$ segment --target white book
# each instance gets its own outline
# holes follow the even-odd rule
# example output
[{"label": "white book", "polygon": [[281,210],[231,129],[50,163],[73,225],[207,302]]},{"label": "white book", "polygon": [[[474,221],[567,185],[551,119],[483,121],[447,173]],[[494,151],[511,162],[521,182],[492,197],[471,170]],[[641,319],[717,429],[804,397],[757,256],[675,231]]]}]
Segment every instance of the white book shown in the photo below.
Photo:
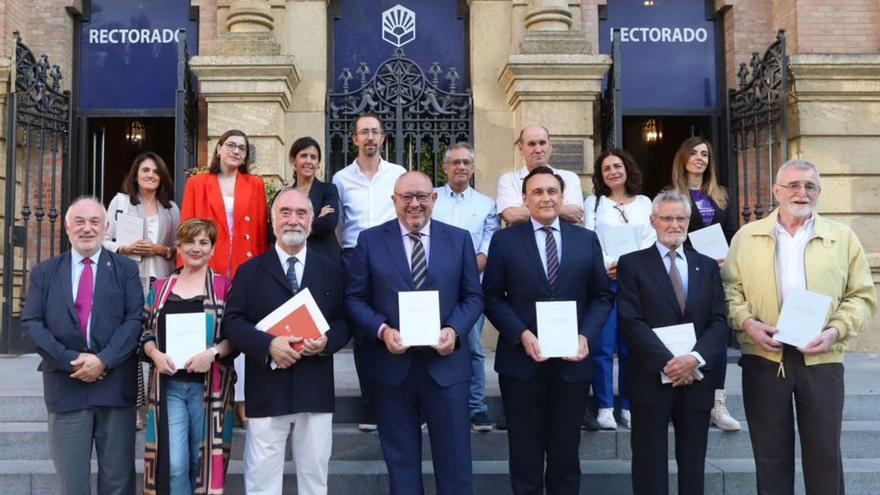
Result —
[{"label": "white book", "polygon": [[639,250],[638,230],[635,226],[627,225],[617,225],[602,228],[602,240],[605,253],[610,257],[616,259],[624,255]]},{"label": "white book", "polygon": [[579,342],[578,333],[577,307],[575,301],[551,301],[549,302],[536,302],[537,335],[542,356],[546,358],[565,357],[576,357],[578,353],[578,346]]},{"label": "white book", "polygon": [[805,347],[820,334],[824,327],[831,307],[832,297],[798,288],[788,288],[776,327],[780,331],[773,336],[776,341],[792,345],[796,347]]},{"label": "white book", "polygon": [[[144,219],[136,216],[121,213],[116,216],[116,242],[121,246],[127,246],[135,242],[145,238],[145,226]],[[129,255],[128,257],[136,261],[141,261],[141,256],[137,255]]]},{"label": "white book", "polygon": [[187,361],[191,358],[207,349],[207,324],[205,312],[197,313],[171,313],[165,315],[165,343],[166,353],[178,370],[184,369]]},{"label": "white book", "polygon": [[692,245],[696,251],[709,257],[717,260],[726,258],[729,250],[729,247],[720,224],[716,224],[691,232],[688,235]]},{"label": "white book", "polygon": [[[689,354],[693,349],[696,343],[695,329],[692,322],[683,324],[661,327],[653,329],[654,332],[668,350],[676,357]],[[671,379],[661,372],[661,383],[671,383]],[[703,374],[699,369],[695,369],[693,374],[699,379],[703,379]]]},{"label": "white book", "polygon": [[441,328],[439,305],[439,291],[411,291],[399,292],[399,328],[403,346],[434,346],[439,344]]}]

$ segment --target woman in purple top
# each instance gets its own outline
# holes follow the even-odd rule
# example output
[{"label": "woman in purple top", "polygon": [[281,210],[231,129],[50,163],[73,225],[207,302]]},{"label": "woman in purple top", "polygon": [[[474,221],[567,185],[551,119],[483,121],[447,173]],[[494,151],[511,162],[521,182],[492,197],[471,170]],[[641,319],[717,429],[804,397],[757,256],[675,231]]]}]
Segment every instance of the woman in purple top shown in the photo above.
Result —
[{"label": "woman in purple top", "polygon": [[[737,228],[737,221],[734,207],[728,200],[728,196],[724,187],[718,184],[713,148],[708,141],[700,137],[692,137],[685,140],[678,149],[674,158],[672,174],[672,187],[691,198],[691,208],[692,212],[688,228],[689,232],[707,227],[719,223],[729,243]],[[716,386],[715,397],[715,404],[711,412],[711,421],[719,428],[726,431],[736,431],[741,429],[739,422],[730,415],[726,407],[726,395],[724,389],[726,366],[718,373],[719,382]],[[718,264],[724,264],[721,259]]]}]

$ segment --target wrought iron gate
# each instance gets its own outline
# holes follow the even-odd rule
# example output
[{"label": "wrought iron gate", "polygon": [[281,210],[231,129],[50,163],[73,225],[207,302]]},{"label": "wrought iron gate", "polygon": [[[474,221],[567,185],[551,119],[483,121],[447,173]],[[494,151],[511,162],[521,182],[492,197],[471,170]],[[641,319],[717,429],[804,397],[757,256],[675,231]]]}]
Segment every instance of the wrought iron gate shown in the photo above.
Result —
[{"label": "wrought iron gate", "polygon": [[622,83],[621,79],[622,63],[620,44],[620,28],[612,28],[612,66],[607,75],[605,87],[601,100],[601,121],[603,137],[602,141],[603,149],[607,150],[615,148],[622,149]]},{"label": "wrought iron gate", "polygon": [[70,201],[69,133],[70,129],[70,92],[60,90],[61,74],[58,65],[50,65],[45,54],[37,58],[23,42],[18,32],[15,32],[15,79],[7,100],[5,210],[3,237],[3,294],[2,313],[3,337],[0,347],[2,352],[18,352],[30,346],[21,339],[19,318],[27,288],[30,268],[41,261],[59,254],[66,244],[61,221],[63,213]]},{"label": "wrought iron gate", "polygon": [[[416,62],[406,57],[402,49],[397,48],[393,57],[382,63],[370,77],[371,69],[363,61],[354,72],[358,78],[357,87],[351,90],[351,83],[355,77],[346,66],[338,77],[342,82],[342,92],[328,91],[326,108],[327,122],[325,141],[327,169],[331,175],[350,163],[358,154],[351,144],[353,118],[366,112],[374,112],[382,118],[386,135],[382,156],[411,170],[422,170],[437,184],[442,182],[442,156],[449,144],[459,141],[473,142],[473,100],[470,90],[459,91],[457,85],[461,77],[454,66],[444,71],[436,62],[431,66],[429,79]],[[441,74],[446,84],[441,86]]]},{"label": "wrought iron gate", "polygon": [[[776,207],[772,186],[777,168],[788,159],[788,123],[787,118],[790,74],[784,30],[779,30],[776,39],[761,56],[755,51],[749,64],[741,64],[738,74],[740,88],[728,90],[728,121],[730,163],[733,168],[741,171],[741,181],[737,178],[730,184],[738,184],[742,219],[745,224],[754,217],[759,220]],[[754,197],[754,205],[749,203]],[[768,206],[764,206],[765,199]]]},{"label": "wrought iron gate", "polygon": [[188,170],[195,168],[197,164],[197,103],[195,92],[195,79],[189,65],[189,56],[186,30],[181,30],[178,37],[177,84],[175,103],[175,154],[174,179],[175,201],[181,205]]}]

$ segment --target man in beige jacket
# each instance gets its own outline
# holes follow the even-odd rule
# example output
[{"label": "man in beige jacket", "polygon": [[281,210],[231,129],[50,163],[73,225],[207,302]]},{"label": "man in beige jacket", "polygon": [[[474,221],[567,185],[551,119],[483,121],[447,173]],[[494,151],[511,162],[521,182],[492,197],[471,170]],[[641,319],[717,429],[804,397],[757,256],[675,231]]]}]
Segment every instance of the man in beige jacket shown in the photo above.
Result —
[{"label": "man in beige jacket", "polygon": [[[815,210],[821,191],[820,173],[812,163],[794,159],[780,166],[773,189],[779,207],[767,217],[743,226],[733,239],[727,261],[722,272],[729,311],[729,323],[737,332],[743,355],[741,359],[744,403],[756,465],[758,493],[794,494],[794,416],[791,397],[795,399],[806,492],[827,495],[845,493],[840,445],[844,389],[843,355],[849,343],[870,320],[877,307],[873,282],[865,253],[858,239],[849,227],[818,215]],[[774,340],[777,322],[783,302],[793,289],[804,289],[831,297],[832,305],[821,334],[804,347],[794,347]]]}]

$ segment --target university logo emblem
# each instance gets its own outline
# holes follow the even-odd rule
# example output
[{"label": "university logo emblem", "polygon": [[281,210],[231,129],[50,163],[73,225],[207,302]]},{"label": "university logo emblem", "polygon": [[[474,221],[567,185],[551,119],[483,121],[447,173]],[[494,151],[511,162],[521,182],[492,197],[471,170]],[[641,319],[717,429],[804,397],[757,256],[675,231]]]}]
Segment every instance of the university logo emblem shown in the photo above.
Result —
[{"label": "university logo emblem", "polygon": [[415,12],[399,4],[398,4],[382,13],[382,23],[383,39],[398,48],[414,40],[416,36]]}]

